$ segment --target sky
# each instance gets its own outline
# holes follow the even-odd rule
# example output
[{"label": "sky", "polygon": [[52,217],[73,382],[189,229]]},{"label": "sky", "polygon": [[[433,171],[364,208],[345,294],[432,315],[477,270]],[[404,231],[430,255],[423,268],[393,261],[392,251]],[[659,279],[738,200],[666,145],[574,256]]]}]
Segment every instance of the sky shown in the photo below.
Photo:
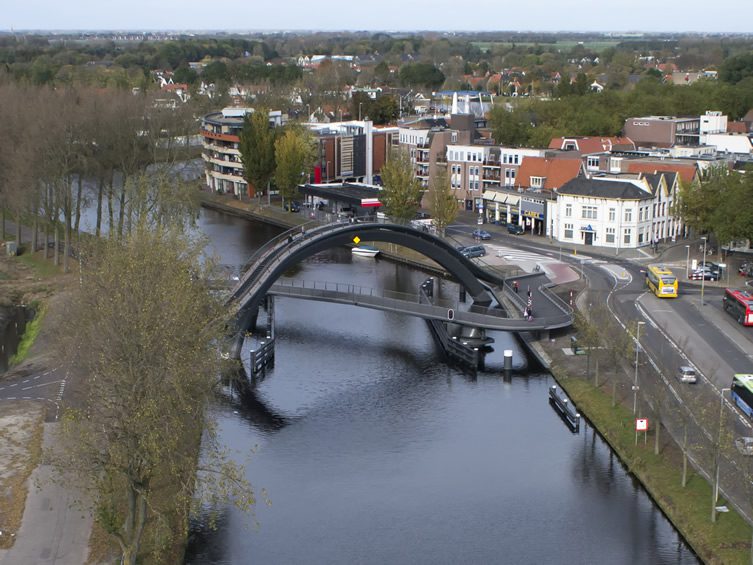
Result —
[{"label": "sky", "polygon": [[633,0],[616,2],[607,0],[395,0],[364,1],[354,0],[0,0],[0,30],[179,30],[256,31],[292,30],[351,31],[401,31],[424,30],[453,31],[583,31],[752,33],[753,0]]}]

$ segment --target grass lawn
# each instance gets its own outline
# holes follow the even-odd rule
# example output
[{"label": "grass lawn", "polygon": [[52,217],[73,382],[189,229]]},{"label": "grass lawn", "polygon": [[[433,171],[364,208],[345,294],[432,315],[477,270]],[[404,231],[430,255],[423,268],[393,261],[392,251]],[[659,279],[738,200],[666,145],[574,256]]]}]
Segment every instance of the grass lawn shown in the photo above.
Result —
[{"label": "grass lawn", "polygon": [[53,277],[61,273],[61,267],[55,266],[51,259],[46,259],[39,253],[25,253],[17,257],[18,260],[25,265],[33,269],[35,275],[39,278],[45,279]]},{"label": "grass lawn", "polygon": [[710,522],[712,486],[689,466],[687,487],[681,487],[682,466],[681,451],[673,442],[664,447],[659,456],[653,454],[653,438],[648,439],[647,446],[641,440],[636,447],[633,423],[633,413],[623,406],[611,407],[611,397],[581,378],[557,378],[570,397],[616,451],[632,473],[639,478],[653,498],[683,535],[703,561],[710,563],[750,563],[751,528],[731,507],[729,513],[718,513],[716,525]]}]

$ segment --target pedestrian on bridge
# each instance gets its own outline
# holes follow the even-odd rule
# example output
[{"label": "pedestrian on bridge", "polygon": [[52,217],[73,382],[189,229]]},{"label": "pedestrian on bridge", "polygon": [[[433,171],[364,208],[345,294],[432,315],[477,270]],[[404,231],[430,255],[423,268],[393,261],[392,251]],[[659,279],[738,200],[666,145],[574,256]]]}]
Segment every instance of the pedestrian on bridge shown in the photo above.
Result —
[{"label": "pedestrian on bridge", "polygon": [[517,280],[516,280],[514,281],[513,282],[513,286],[512,284],[515,293],[518,294],[519,290],[519,284]]}]

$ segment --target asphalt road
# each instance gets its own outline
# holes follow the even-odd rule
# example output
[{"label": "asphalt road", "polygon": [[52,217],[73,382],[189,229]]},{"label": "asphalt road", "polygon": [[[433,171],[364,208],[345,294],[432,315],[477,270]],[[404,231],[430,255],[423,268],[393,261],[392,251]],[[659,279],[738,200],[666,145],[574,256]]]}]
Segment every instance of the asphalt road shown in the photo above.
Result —
[{"label": "asphalt road", "polygon": [[59,416],[60,406],[65,390],[67,375],[64,369],[57,367],[56,368],[43,370],[39,372],[25,372],[0,380],[0,400],[35,400],[44,402],[47,406],[47,412],[46,421],[56,421]]}]

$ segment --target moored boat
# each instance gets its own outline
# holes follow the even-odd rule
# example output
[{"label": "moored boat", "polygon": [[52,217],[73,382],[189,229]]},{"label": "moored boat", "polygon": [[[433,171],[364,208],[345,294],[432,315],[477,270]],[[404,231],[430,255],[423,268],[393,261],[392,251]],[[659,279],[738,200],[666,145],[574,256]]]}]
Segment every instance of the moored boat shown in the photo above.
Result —
[{"label": "moored boat", "polygon": [[379,249],[373,246],[369,245],[357,245],[351,249],[353,255],[364,257],[375,257],[380,251]]}]

